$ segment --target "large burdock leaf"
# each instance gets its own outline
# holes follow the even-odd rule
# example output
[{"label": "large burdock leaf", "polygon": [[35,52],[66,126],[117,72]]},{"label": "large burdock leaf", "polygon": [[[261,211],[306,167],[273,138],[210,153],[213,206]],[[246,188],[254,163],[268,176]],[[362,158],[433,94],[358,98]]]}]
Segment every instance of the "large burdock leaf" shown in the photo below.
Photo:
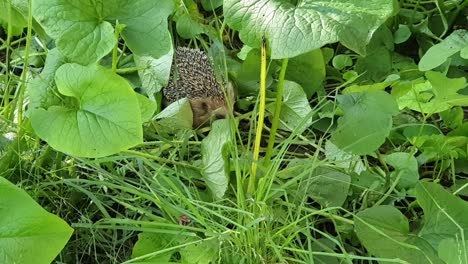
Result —
[{"label": "large burdock leaf", "polygon": [[0,263],[28,263],[47,264],[52,262],[53,260],[63,248],[73,232],[73,229],[64,221],[58,217],[46,211],[39,205],[24,191],[20,189],[5,179],[0,176]]},{"label": "large burdock leaf", "polygon": [[85,2],[77,0],[35,0],[33,3],[33,15],[44,28],[46,33],[56,40],[56,44],[61,53],[76,62],[83,64],[88,64],[97,61],[111,51],[116,43],[112,25],[108,22],[102,20],[103,15],[103,9],[95,6],[93,2]]},{"label": "large burdock leaf", "polygon": [[418,66],[420,71],[427,71],[437,67],[444,63],[445,61],[453,55],[459,52],[462,58],[468,59],[466,53],[468,50],[468,31],[464,30],[455,30],[447,37],[439,43],[430,47],[421,59]]},{"label": "large burdock leaf", "polygon": [[339,41],[348,48],[360,54],[365,54],[365,46],[370,40],[374,31],[390,17],[394,10],[393,1],[383,0],[375,0],[371,1],[363,0],[325,0],[321,1],[309,0],[303,0],[297,5],[292,4],[289,0],[225,0],[224,5],[224,12],[228,25],[240,32],[240,38],[248,45],[252,47],[260,47],[262,37],[265,36],[269,42],[273,59],[293,57],[321,47],[327,44]]},{"label": "large burdock leaf", "polygon": [[[433,245],[434,248],[438,248],[444,239],[456,239],[459,248],[466,248],[466,240],[468,236],[468,202],[464,201],[447,191],[441,186],[435,183],[422,182],[416,186],[416,198],[418,202],[424,210],[424,227],[420,230],[419,235]],[[462,258],[468,261],[468,252],[465,251]]]},{"label": "large burdock leaf", "polygon": [[33,111],[31,117],[32,125],[37,135],[46,141],[55,149],[73,155],[85,157],[101,157],[119,152],[142,142],[142,124],[139,103],[136,95],[126,80],[107,69],[98,65],[83,66],[76,64],[64,64],[57,70],[55,80],[59,92],[66,96],[65,106],[52,106],[46,110],[38,108]]},{"label": "large burdock leaf", "polygon": [[344,151],[359,155],[370,154],[383,144],[386,138],[389,134],[392,126],[392,116],[398,113],[398,107],[392,96],[382,91],[371,91],[367,92],[347,94],[338,96],[338,102],[345,114],[338,121],[338,127],[332,134],[331,141],[337,146]]},{"label": "large burdock leaf", "polygon": [[[408,221],[404,215],[394,207],[386,205],[370,208],[358,213],[355,217],[355,231],[359,239],[371,255],[381,258],[399,259],[412,263],[423,263],[442,264],[443,262],[438,258],[435,250],[425,241],[409,232],[409,225]],[[381,263],[387,263],[383,261]]]},{"label": "large burdock leaf", "polygon": [[171,39],[167,27],[167,16],[173,11],[173,2],[169,0],[159,0],[157,4],[151,0],[132,1],[120,0],[94,1],[66,0],[34,0],[33,5],[33,12],[34,16],[50,36],[56,40],[57,47],[63,55],[80,64],[89,64],[97,61],[109,53],[116,43],[112,23],[118,22],[127,25],[122,34],[127,44],[134,53],[140,55],[151,55],[158,57],[169,52],[171,45]]},{"label": "large burdock leaf", "polygon": [[212,125],[212,130],[208,136],[202,141],[201,150],[203,157],[203,166],[204,164],[203,176],[207,185],[216,198],[218,199],[222,198],[228,187],[228,159],[225,154],[225,151],[229,145],[230,139],[230,131],[229,120],[225,119],[214,121]]}]

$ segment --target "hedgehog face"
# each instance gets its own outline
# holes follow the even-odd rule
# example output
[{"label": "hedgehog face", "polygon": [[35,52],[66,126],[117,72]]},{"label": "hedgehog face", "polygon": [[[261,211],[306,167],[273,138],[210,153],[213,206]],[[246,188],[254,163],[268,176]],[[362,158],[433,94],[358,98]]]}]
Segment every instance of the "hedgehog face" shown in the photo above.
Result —
[{"label": "hedgehog face", "polygon": [[194,98],[190,99],[190,102],[193,114],[193,127],[196,128],[205,126],[209,125],[210,121],[220,119],[226,118],[230,111],[223,97],[220,99],[207,97],[208,98]]}]

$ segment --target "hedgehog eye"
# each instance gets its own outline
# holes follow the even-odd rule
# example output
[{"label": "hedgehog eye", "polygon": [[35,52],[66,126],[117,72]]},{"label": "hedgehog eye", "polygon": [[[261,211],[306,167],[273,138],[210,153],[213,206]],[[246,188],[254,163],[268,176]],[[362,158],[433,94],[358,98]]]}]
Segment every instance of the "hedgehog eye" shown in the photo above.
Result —
[{"label": "hedgehog eye", "polygon": [[205,102],[201,102],[201,109],[203,109],[205,113],[208,112],[209,108],[208,104]]},{"label": "hedgehog eye", "polygon": [[215,116],[215,120],[222,119],[223,119],[226,117],[222,114],[216,114]]}]

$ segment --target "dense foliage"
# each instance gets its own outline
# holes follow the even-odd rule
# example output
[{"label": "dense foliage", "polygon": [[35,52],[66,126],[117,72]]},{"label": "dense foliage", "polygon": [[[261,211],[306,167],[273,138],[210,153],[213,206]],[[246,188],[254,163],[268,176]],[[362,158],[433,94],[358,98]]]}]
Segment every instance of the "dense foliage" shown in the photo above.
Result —
[{"label": "dense foliage", "polygon": [[[138,1],[20,0],[0,0],[0,263],[187,263],[427,263],[468,264],[468,107],[468,0],[348,0],[344,1],[280,0],[142,0]],[[212,122],[208,128],[192,129],[192,110],[186,98],[165,107],[161,91],[168,83],[174,51],[179,45],[206,50],[218,79],[233,81],[236,97],[233,116]]]}]

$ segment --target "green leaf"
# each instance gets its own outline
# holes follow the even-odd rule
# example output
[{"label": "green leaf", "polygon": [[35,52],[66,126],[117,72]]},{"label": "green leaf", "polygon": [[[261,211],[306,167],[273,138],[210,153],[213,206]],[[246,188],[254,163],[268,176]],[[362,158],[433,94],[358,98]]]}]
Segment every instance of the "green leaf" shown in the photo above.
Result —
[{"label": "green leaf", "polygon": [[[20,35],[27,26],[27,17],[23,14],[27,14],[27,6],[18,5],[18,1],[4,0],[0,0],[0,9],[3,12],[0,12],[0,25],[5,29],[5,33],[7,31],[9,22],[11,23],[11,33],[10,31],[11,36],[16,36]],[[10,22],[8,15],[8,9],[10,12]]]},{"label": "green leaf", "polygon": [[[260,81],[260,53],[259,49],[252,49],[247,55],[238,72],[237,79],[237,85],[238,91],[240,95],[249,95],[253,94],[257,95],[258,93]],[[271,69],[267,72],[266,87],[270,86],[273,82],[272,74],[271,74],[273,66],[269,68]]]},{"label": "green leaf", "polygon": [[178,18],[177,22],[176,27],[178,33],[182,38],[189,39],[194,38],[200,34],[205,32],[205,30],[202,25],[193,19],[192,18],[189,14],[183,14],[182,16]]},{"label": "green leaf", "polygon": [[340,149],[335,145],[329,141],[326,141],[325,146],[325,154],[327,159],[333,162],[335,166],[342,168],[348,171],[353,171],[359,174],[367,169],[366,168],[361,159],[360,156],[351,154]]},{"label": "green leaf", "polygon": [[187,98],[183,98],[179,100],[172,103],[161,111],[160,113],[155,116],[155,120],[157,120],[159,125],[164,129],[171,133],[183,129],[192,129],[193,119],[193,115],[190,103]]},{"label": "green leaf", "polygon": [[224,5],[224,13],[227,23],[234,29],[239,30],[241,40],[246,44],[252,47],[259,48],[264,35],[269,42],[273,59],[290,58],[338,41],[350,49],[360,54],[365,54],[365,46],[369,41],[374,31],[392,15],[394,8],[392,1],[381,0],[371,1],[357,0],[335,1],[331,0],[319,1],[305,0],[296,5],[286,0],[225,0]]},{"label": "green leaf", "polygon": [[434,263],[441,264],[443,263],[437,256],[434,249],[423,240],[409,233],[409,226],[408,221],[402,213],[392,206],[387,205],[383,205],[364,210],[356,215],[354,219],[355,225],[355,231],[359,239],[371,255],[381,258],[401,259],[410,263]]},{"label": "green leaf", "polygon": [[394,83],[397,80],[385,80],[387,81],[372,84],[368,85],[352,85],[345,88],[342,92],[343,94],[347,94],[359,92],[374,91],[381,91],[385,90],[385,88]]},{"label": "green leaf", "polygon": [[230,133],[231,129],[229,120],[225,119],[217,120],[212,123],[212,129],[208,136],[204,138],[201,145],[201,149],[203,164],[204,165],[203,176],[208,187],[217,199],[221,199],[226,191],[228,186],[229,180],[228,168],[229,168],[228,158],[226,156],[226,152],[230,145],[231,136]]},{"label": "green leaf", "polygon": [[141,113],[136,95],[126,80],[107,69],[97,65],[83,66],[76,64],[64,64],[56,72],[55,81],[59,92],[68,98],[68,103],[63,106],[53,106],[47,109],[34,109],[31,116],[32,125],[37,135],[46,141],[55,149],[73,155],[85,157],[100,157],[116,153],[134,146],[142,142],[142,130]]},{"label": "green leaf", "polygon": [[58,217],[46,211],[38,204],[24,191],[20,189],[5,179],[0,176],[0,258],[2,263],[29,263],[46,264],[51,263],[63,248],[73,233],[73,229],[64,221]]},{"label": "green leaf", "polygon": [[96,62],[110,52],[116,44],[116,39],[114,35],[114,30],[111,24],[117,20],[122,24],[126,25],[122,35],[130,49],[137,55],[150,55],[157,57],[167,53],[172,45],[170,35],[167,28],[167,16],[173,11],[173,2],[169,0],[160,0],[156,6],[152,0],[134,1],[114,0],[85,3],[77,0],[37,0],[32,3],[34,16],[50,36],[56,40],[57,47],[63,55],[80,64],[88,64]]},{"label": "green leaf", "polygon": [[[181,249],[180,252],[182,260],[182,264],[208,264],[213,263],[216,259],[218,255],[219,247],[220,242],[216,239],[210,239],[208,240],[204,240],[194,244],[192,244]],[[197,240],[197,238],[189,238],[187,242],[193,241]]]},{"label": "green leaf", "polygon": [[468,31],[464,30],[455,30],[447,37],[442,41],[434,46],[430,47],[421,59],[419,63],[419,71],[427,71],[435,68],[443,64],[450,57],[456,53],[462,51],[462,58],[467,58],[466,54],[463,55],[466,51],[468,46]]},{"label": "green leaf", "polygon": [[394,43],[396,44],[400,44],[405,42],[409,39],[411,35],[411,31],[409,27],[406,25],[404,25],[400,24],[398,28],[394,33]]},{"label": "green leaf", "polygon": [[300,193],[311,197],[317,202],[324,207],[338,207],[343,205],[348,195],[351,180],[350,176],[341,172],[335,170],[324,168],[318,168],[314,171],[313,176],[303,182],[300,186]]},{"label": "green leaf", "polygon": [[111,22],[118,21],[126,26],[122,33],[124,40],[133,53],[142,56],[151,56],[158,58],[168,53],[172,48],[172,42],[171,35],[168,29],[168,17],[174,10],[174,0],[158,0],[156,5],[153,0],[125,1],[127,0],[108,0],[103,2],[102,8],[107,11],[105,18]]},{"label": "green leaf", "polygon": [[314,93],[318,91],[322,84],[325,78],[326,71],[322,53],[320,49],[315,50],[311,51],[293,58],[289,59],[286,74],[286,79],[297,83],[302,86],[308,98],[310,98]]},{"label": "green leaf", "polygon": [[207,11],[211,11],[223,5],[223,0],[201,0],[201,2],[203,9]]},{"label": "green leaf", "polygon": [[344,151],[353,153],[358,155],[369,154],[376,150],[384,143],[385,139],[389,134],[392,126],[392,116],[398,113],[398,108],[396,103],[392,96],[382,91],[375,91],[371,92],[356,93],[345,95],[338,95],[338,102],[345,114],[338,121],[338,126],[332,134],[331,141],[337,146]]},{"label": "green leaf", "polygon": [[41,73],[32,80],[26,91],[29,96],[30,100],[29,111],[40,107],[47,108],[51,106],[61,104],[61,98],[56,94],[58,93],[57,88],[54,83],[55,73],[59,67],[65,63],[65,59],[60,53],[56,47],[48,52],[44,67]]},{"label": "green leaf", "polygon": [[149,98],[140,94],[136,93],[136,96],[138,100],[140,111],[141,109],[141,118],[142,122],[146,122],[150,120],[152,117],[157,108],[157,107],[156,103],[148,99]]},{"label": "green leaf", "polygon": [[435,183],[426,182],[422,182],[416,186],[416,198],[424,212],[424,225],[418,235],[423,238],[431,244],[435,248],[437,248],[442,240],[452,238],[458,240],[463,237],[468,237],[468,203],[446,191],[443,187]]},{"label": "green leaf", "polygon": [[428,81],[421,83],[417,83],[410,87],[405,94],[397,98],[400,110],[406,107],[412,110],[430,114],[438,113],[449,109],[455,106],[468,106],[468,95],[459,94],[458,91],[462,89],[466,86],[466,79],[462,77],[454,79],[447,78],[443,73],[435,72],[426,72],[426,77]]},{"label": "green leaf", "polygon": [[352,58],[348,55],[340,54],[333,57],[332,63],[333,67],[339,70],[341,70],[345,68],[346,67],[352,66],[353,64]]},{"label": "green leaf", "polygon": [[[306,128],[312,124],[312,120],[310,114],[312,110],[308,101],[306,95],[301,86],[300,87],[297,83],[286,80],[285,79],[284,84],[283,104],[281,109],[280,118],[279,128],[288,131],[293,131],[296,129],[302,130]],[[274,105],[270,105],[267,109],[273,113]],[[308,117],[308,120],[303,120]]]},{"label": "green leaf", "polygon": [[396,169],[390,174],[394,181],[398,176],[400,180],[397,184],[397,188],[401,190],[402,189],[406,189],[411,188],[416,185],[419,179],[418,164],[417,160],[413,156],[408,153],[399,152],[395,152],[385,157],[384,161]]},{"label": "green leaf", "polygon": [[[97,61],[109,53],[116,43],[112,25],[108,22],[100,19],[105,15],[102,13],[103,8],[96,8],[93,3],[84,4],[77,0],[67,1],[69,0],[37,0],[33,2],[33,15],[44,28],[47,34],[56,40],[57,47],[62,54],[76,62],[83,64],[89,64]],[[75,7],[80,5],[80,9]]]},{"label": "green leaf", "polygon": [[439,114],[443,121],[445,126],[449,127],[450,128],[455,129],[462,126],[464,122],[464,111],[462,107],[455,107],[450,109],[449,109],[439,113]]},{"label": "green leaf", "polygon": [[[132,258],[140,257],[149,254],[164,250],[171,247],[175,246],[179,243],[176,242],[177,237],[172,234],[162,233],[144,232],[139,234],[138,235],[138,239],[133,248]],[[170,259],[175,250],[171,250],[163,253],[157,254],[153,257],[145,258],[143,262],[139,262],[137,263],[153,264],[164,263],[169,262]]]},{"label": "green leaf", "polygon": [[[173,57],[173,50],[172,47],[168,53],[158,58],[157,59],[151,56],[134,56],[135,62],[138,67],[146,67],[146,69],[137,71],[139,76],[142,84],[142,87],[148,95],[152,95],[160,91],[164,87],[168,84]],[[149,97],[152,98],[152,96]]]},{"label": "green leaf", "polygon": [[439,243],[438,252],[439,257],[447,263],[445,264],[468,264],[468,240],[461,241],[460,239],[454,240],[456,239],[444,239]]}]

